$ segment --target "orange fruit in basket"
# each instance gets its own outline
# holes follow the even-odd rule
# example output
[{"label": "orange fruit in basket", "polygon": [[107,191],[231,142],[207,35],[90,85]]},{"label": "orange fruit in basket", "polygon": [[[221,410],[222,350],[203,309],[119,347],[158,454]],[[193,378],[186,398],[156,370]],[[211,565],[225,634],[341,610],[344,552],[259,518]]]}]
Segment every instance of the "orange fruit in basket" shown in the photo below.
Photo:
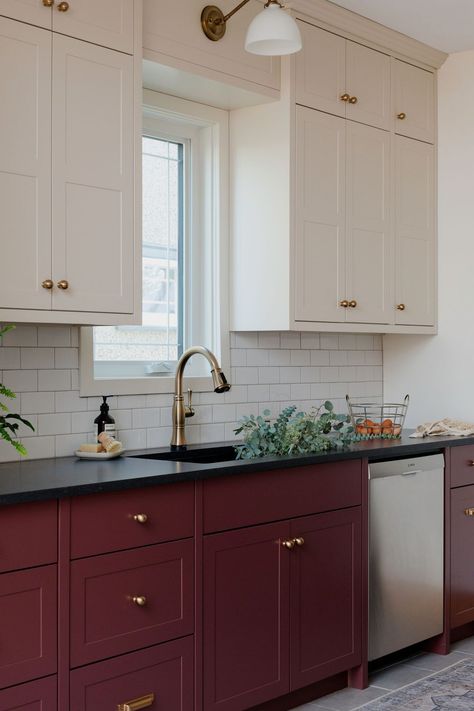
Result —
[{"label": "orange fruit in basket", "polygon": [[376,435],[380,435],[382,432],[382,425],[380,424],[374,424],[371,429],[372,429],[372,434]]},{"label": "orange fruit in basket", "polygon": [[382,423],[382,427],[393,427],[393,421],[390,419],[385,419]]}]

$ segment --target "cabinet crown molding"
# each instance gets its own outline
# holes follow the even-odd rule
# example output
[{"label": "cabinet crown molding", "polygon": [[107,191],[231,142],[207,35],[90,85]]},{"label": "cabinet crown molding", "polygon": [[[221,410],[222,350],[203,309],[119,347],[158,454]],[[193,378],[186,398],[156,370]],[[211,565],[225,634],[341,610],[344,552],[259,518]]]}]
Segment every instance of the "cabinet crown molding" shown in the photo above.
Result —
[{"label": "cabinet crown molding", "polygon": [[323,23],[326,29],[331,29],[337,33],[343,33],[361,41],[367,41],[378,46],[383,52],[389,50],[403,58],[417,62],[433,69],[439,69],[447,58],[447,54],[374,21],[325,0],[293,0],[291,7],[296,16],[305,15],[300,18]]}]

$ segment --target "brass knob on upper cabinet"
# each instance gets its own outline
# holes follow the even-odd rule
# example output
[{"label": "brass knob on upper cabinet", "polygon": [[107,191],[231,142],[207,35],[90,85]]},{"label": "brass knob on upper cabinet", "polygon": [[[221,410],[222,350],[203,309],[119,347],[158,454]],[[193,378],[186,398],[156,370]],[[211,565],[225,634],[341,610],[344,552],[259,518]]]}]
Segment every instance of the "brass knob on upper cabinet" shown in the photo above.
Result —
[{"label": "brass knob on upper cabinet", "polygon": [[69,284],[67,280],[62,280],[57,283],[57,287],[62,290],[66,290],[69,288]]},{"label": "brass knob on upper cabinet", "polygon": [[406,308],[405,304],[401,303],[399,304],[398,304],[396,308],[401,311],[404,311]]},{"label": "brass knob on upper cabinet", "polygon": [[53,6],[54,2],[54,0],[42,0],[43,6],[48,7],[48,8]]},{"label": "brass knob on upper cabinet", "polygon": [[141,513],[133,515],[133,520],[141,524],[143,524],[147,523],[148,519],[148,518],[147,514]]},{"label": "brass knob on upper cabinet", "polygon": [[288,549],[288,550],[292,550],[293,549],[295,545],[295,541],[292,539],[288,539],[290,540],[286,540],[282,541],[282,546]]},{"label": "brass knob on upper cabinet", "polygon": [[356,308],[357,306],[357,301],[355,300],[351,300],[349,303],[349,307],[352,308]]},{"label": "brass knob on upper cabinet", "polygon": [[358,98],[355,96],[353,96],[349,98],[349,103],[352,104],[356,104],[358,102]]},{"label": "brass knob on upper cabinet", "polygon": [[350,95],[347,93],[345,93],[340,96],[340,100],[346,102],[350,100]]},{"label": "brass knob on upper cabinet", "polygon": [[297,546],[301,547],[304,546],[305,542],[304,538],[302,537],[296,537],[294,540]]},{"label": "brass knob on upper cabinet", "polygon": [[54,284],[52,280],[48,279],[42,282],[42,287],[45,289],[50,290],[53,288]]},{"label": "brass knob on upper cabinet", "polygon": [[66,12],[69,10],[70,6],[68,2],[64,1],[61,1],[57,6],[57,10],[60,12]]},{"label": "brass knob on upper cabinet", "polygon": [[468,508],[464,510],[464,514],[469,517],[474,517],[474,508]]},{"label": "brass knob on upper cabinet", "polygon": [[349,301],[347,300],[342,300],[339,305],[344,308],[348,308],[349,306]]},{"label": "brass knob on upper cabinet", "polygon": [[402,112],[396,115],[399,120],[403,120],[406,119],[406,113]]},{"label": "brass knob on upper cabinet", "polygon": [[146,606],[147,602],[147,600],[145,596],[134,596],[132,599],[133,603],[140,607],[142,607]]}]

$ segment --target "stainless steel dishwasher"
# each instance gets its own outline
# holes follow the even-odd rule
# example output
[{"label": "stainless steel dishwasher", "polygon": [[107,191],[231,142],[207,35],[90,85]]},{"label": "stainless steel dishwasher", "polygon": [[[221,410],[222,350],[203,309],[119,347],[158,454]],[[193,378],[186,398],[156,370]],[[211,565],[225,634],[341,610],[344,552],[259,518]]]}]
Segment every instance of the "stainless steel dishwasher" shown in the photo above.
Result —
[{"label": "stainless steel dishwasher", "polygon": [[443,631],[444,513],[444,460],[441,454],[373,463],[369,466],[369,542],[369,660],[373,660],[439,634]]}]

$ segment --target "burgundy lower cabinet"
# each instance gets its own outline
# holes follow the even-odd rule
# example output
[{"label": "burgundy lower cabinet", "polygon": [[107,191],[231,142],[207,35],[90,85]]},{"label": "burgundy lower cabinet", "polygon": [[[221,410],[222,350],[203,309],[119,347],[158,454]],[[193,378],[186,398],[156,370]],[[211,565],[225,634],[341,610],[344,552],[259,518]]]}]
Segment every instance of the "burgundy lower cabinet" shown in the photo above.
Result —
[{"label": "burgundy lower cabinet", "polygon": [[362,587],[361,556],[361,507],[352,508],[293,519],[279,523],[252,527],[206,536],[204,544],[204,710],[241,711],[349,669],[362,662],[362,641],[360,616]]},{"label": "burgundy lower cabinet", "polygon": [[57,711],[57,687],[56,676],[50,677],[9,688],[0,692],[0,711]]},{"label": "burgundy lower cabinet", "polygon": [[281,542],[290,538],[290,523],[283,522],[207,536],[204,542],[203,638],[204,678],[204,710],[219,709],[230,711],[240,711],[289,692],[289,581],[290,555]]},{"label": "burgundy lower cabinet", "polygon": [[[451,489],[451,629],[474,621],[474,485]],[[461,449],[465,449],[465,447],[459,447],[452,450]]]},{"label": "burgundy lower cabinet", "polygon": [[192,634],[194,627],[194,543],[193,538],[73,561],[71,565],[71,666],[75,667],[187,635]]},{"label": "burgundy lower cabinet", "polygon": [[359,665],[362,659],[362,633],[360,616],[362,588],[361,561],[361,507],[346,509],[293,520],[291,524],[291,538],[301,543],[290,552],[290,685],[292,690],[303,687]]},{"label": "burgundy lower cabinet", "polygon": [[70,711],[118,711],[128,709],[151,709],[151,711],[193,711],[193,637],[188,637],[81,668],[71,672],[70,703]]},{"label": "burgundy lower cabinet", "polygon": [[56,673],[57,665],[57,569],[55,564],[0,575],[0,689],[9,686]]}]

